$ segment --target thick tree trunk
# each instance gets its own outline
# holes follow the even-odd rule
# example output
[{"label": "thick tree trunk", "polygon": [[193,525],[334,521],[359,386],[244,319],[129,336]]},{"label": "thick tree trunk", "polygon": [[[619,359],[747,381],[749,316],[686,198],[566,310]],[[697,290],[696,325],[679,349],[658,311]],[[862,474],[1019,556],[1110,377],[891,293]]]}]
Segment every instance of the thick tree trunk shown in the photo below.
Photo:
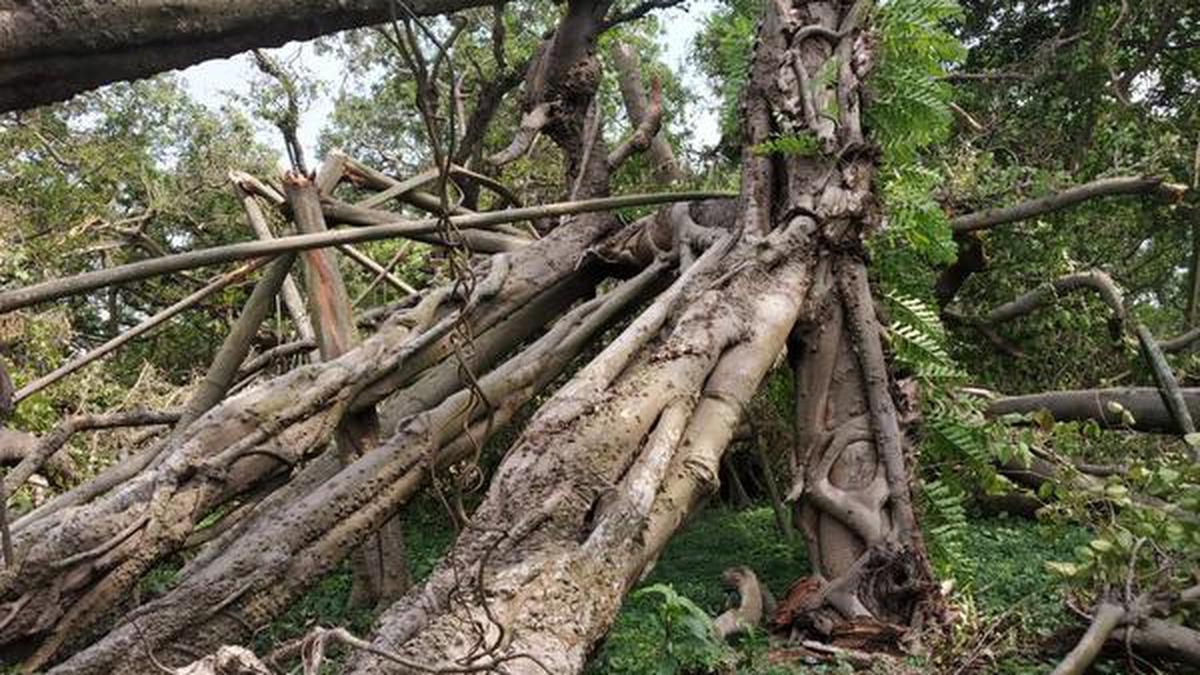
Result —
[{"label": "thick tree trunk", "polygon": [[[457,303],[451,292],[433,291],[427,306],[389,323],[363,344],[327,364],[307,366],[245,392],[214,408],[152,457],[150,468],[90,503],[62,508],[52,505],[24,517],[15,524],[16,565],[0,571],[0,606],[7,618],[0,627],[0,645],[32,640],[41,649],[34,663],[50,659],[67,640],[77,638],[95,620],[124,599],[125,592],[162,556],[179,549],[198,522],[216,507],[240,495],[253,493],[283,469],[321,452],[345,412],[373,405],[444,359],[450,348],[446,334],[454,315],[428,326]],[[588,216],[515,254],[480,283],[469,320],[481,346],[473,366],[480,372],[593,287],[592,265],[575,265],[588,249],[617,227],[610,216]],[[413,392],[415,400],[439,402],[462,386],[457,378],[440,378]]]},{"label": "thick tree trunk", "polygon": [[[840,618],[915,623],[931,592],[931,577],[911,507],[900,435],[861,254],[861,238],[878,217],[871,194],[869,155],[837,151],[863,145],[858,115],[858,50],[866,48],[853,21],[833,2],[770,3],[757,47],[746,107],[751,144],[780,132],[773,119],[812,128],[828,154],[818,158],[745,156],[741,197],[733,238],[710,241],[704,254],[614,342],[540,409],[500,468],[484,502],[434,575],[380,618],[373,645],[434,669],[503,665],[510,673],[579,672],[589,651],[611,623],[624,593],[645,571],[693,506],[714,489],[720,460],[751,397],[798,318],[815,344],[800,345],[808,377],[826,396],[809,396],[801,407],[809,435],[835,436],[841,445],[825,444],[808,458],[841,493],[822,492],[826,511],[854,511],[863,530],[816,531],[812,543],[825,559],[823,594],[812,610],[847,609]],[[837,90],[812,94],[798,78],[778,78],[794,60],[806,61],[810,82],[832,49],[825,34],[841,34],[836,46],[843,68]],[[355,673],[407,672],[403,666],[372,654],[361,654],[350,666]],[[844,116],[836,126],[813,112],[829,96],[837,96]],[[824,23],[814,45],[790,43],[803,24]],[[812,491],[801,491],[802,507],[818,502]],[[839,416],[830,430],[829,407]]]},{"label": "thick tree trunk", "polygon": [[[275,47],[294,40],[304,40],[340,30],[388,21],[394,8],[392,0],[191,0],[184,2],[165,0],[5,0],[0,1],[0,112],[24,109],[66,99],[76,94],[112,82],[137,79],[211,59],[231,56],[258,47]],[[429,16],[490,4],[479,0],[407,0],[406,7],[417,16]]]},{"label": "thick tree trunk", "polygon": [[932,578],[909,496],[910,473],[907,469],[872,302],[861,264],[849,263],[828,272],[832,278],[813,287],[829,289],[829,296],[813,300],[826,306],[827,320],[798,335],[802,343],[790,354],[795,368],[797,442],[796,453],[796,519],[806,539],[815,582],[798,586],[806,595],[788,598],[790,606],[808,610],[788,619],[829,638],[847,630],[847,622],[860,631],[882,629],[884,623],[906,627],[918,622],[933,591]]}]

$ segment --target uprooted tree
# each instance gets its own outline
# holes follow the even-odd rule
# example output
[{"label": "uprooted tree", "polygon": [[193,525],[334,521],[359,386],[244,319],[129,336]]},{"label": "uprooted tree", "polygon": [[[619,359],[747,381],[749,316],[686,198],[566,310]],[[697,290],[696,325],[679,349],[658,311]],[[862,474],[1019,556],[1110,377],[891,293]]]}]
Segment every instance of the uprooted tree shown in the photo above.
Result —
[{"label": "uprooted tree", "polygon": [[[626,52],[617,54],[632,131],[611,148],[596,101],[603,76],[598,44],[602,34],[670,1],[625,7],[603,0],[570,0],[525,64],[504,64],[502,5],[491,31],[505,76],[476,83],[476,108],[464,115],[462,77],[448,63],[459,30],[431,32],[418,17],[471,3],[402,7],[363,2],[328,15],[307,6],[261,41],[226,13],[230,27],[195,22],[194,38],[240,49],[296,36],[332,29],[392,18],[384,33],[410,70],[432,168],[404,181],[335,151],[313,172],[291,171],[279,181],[234,173],[235,190],[260,240],[172,254],[0,292],[0,312],[207,265],[243,263],[145,322],[148,329],[259,270],[263,271],[200,384],[179,409],[66,421],[54,433],[26,441],[3,485],[11,495],[78,430],[129,425],[171,425],[150,445],[5,524],[5,565],[0,575],[0,648],[22,670],[61,673],[139,673],[187,665],[228,645],[246,645],[318,580],[350,560],[358,602],[386,605],[366,646],[341,633],[319,633],[358,646],[346,667],[352,672],[578,672],[611,625],[626,593],[652,566],[674,532],[716,489],[720,463],[769,371],[785,362],[794,384],[791,502],[814,569],[791,592],[774,626],[830,643],[850,633],[895,650],[948,619],[914,507],[916,395],[897,378],[879,299],[872,291],[870,241],[887,219],[876,181],[885,148],[866,114],[881,96],[869,84],[887,48],[874,2],[767,2],[748,63],[738,114],[742,127],[739,192],[610,196],[618,168],[645,151],[661,180],[680,177],[661,132],[664,105],[659,83],[642,86]],[[398,524],[416,493],[478,478],[484,445],[536,406],[489,479],[483,500],[469,515],[449,499],[462,529],[429,578],[410,586]],[[403,283],[352,246],[400,236],[445,248],[452,281],[413,293],[379,312],[371,334],[361,334],[335,252],[408,293]],[[946,304],[982,265],[973,233],[1114,194],[1148,194],[1177,199],[1182,189],[1155,178],[1129,178],[949,220],[962,249],[937,289]],[[1159,618],[1196,593],[1101,599],[1092,631],[1061,667],[1076,673],[1111,634],[1145,646],[1184,640],[1171,656],[1195,657],[1195,633]],[[1161,399],[1136,391],[1120,406],[1160,430],[1194,433],[1187,398],[1146,327],[1131,321],[1152,365]],[[562,153],[558,202],[524,207],[502,181],[505,167],[529,154],[543,135]],[[980,318],[949,308],[946,317],[1001,344],[995,325],[1031,311],[1054,294],[1037,291]],[[253,339],[279,296],[300,338],[249,360]],[[520,118],[505,148],[485,155],[484,140],[501,98],[521,81]],[[170,590],[143,604],[134,591],[157,564],[190,551]],[[68,48],[137,64],[155,56],[134,39],[115,46],[83,39]],[[266,362],[282,353],[312,355],[283,374],[253,379]],[[62,377],[132,338],[120,335],[63,368]],[[47,96],[149,71],[116,65],[112,71]],[[303,168],[292,116],[280,121],[297,169]],[[612,209],[652,204],[657,210],[626,224]],[[1124,302],[1110,279],[1098,290],[1123,319]],[[1045,404],[996,401],[997,413],[1032,412]],[[273,238],[268,220],[285,218],[297,234]],[[337,196],[345,184],[373,193],[353,204]],[[392,202],[430,213],[420,220],[382,207]],[[49,383],[38,380],[14,392],[18,403]],[[288,75],[260,55],[262,69],[284,82]],[[482,210],[482,191],[493,191],[501,208]],[[290,275],[303,267],[303,292]]]}]

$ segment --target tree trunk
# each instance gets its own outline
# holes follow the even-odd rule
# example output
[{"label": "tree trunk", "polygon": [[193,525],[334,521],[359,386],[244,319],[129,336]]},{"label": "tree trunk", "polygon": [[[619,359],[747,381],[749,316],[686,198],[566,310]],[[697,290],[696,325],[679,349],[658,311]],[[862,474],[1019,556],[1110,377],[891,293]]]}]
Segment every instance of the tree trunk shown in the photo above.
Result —
[{"label": "tree trunk", "polygon": [[[294,40],[305,40],[340,30],[385,22],[390,18],[394,0],[193,0],[186,2],[166,0],[5,0],[0,1],[0,112],[30,108],[61,100],[108,83],[137,79],[211,59],[227,57],[258,47],[275,47]],[[409,0],[405,5],[417,16],[428,16],[491,4],[478,0]]]},{"label": "tree trunk", "polygon": [[[384,399],[399,387],[422,379],[422,386],[405,393],[422,406],[431,407],[463,386],[458,378],[421,378],[449,354],[447,333],[457,301],[447,289],[433,291],[425,305],[394,319],[361,345],[329,363],[303,367],[251,389],[217,406],[151,457],[149,469],[89,503],[55,502],[17,520],[14,530],[17,564],[0,572],[0,607],[7,618],[0,627],[0,646],[30,641],[40,645],[36,663],[51,659],[64,642],[78,637],[97,619],[124,599],[125,592],[162,556],[178,550],[199,521],[218,506],[263,487],[284,468],[320,454],[347,410],[360,410]],[[517,253],[480,284],[469,320],[480,346],[472,366],[480,373],[594,286],[593,266],[576,264],[588,249],[614,230],[615,220],[606,215],[585,217]]]},{"label": "tree trunk", "polygon": [[[498,470],[489,494],[448,556],[429,579],[380,618],[373,645],[430,667],[473,667],[502,664],[510,673],[579,672],[592,646],[608,629],[624,593],[646,570],[693,507],[714,490],[720,459],[751,397],[798,319],[805,325],[801,376],[812,383],[799,407],[806,436],[838,440],[801,459],[825,470],[824,482],[842,491],[819,504],[814,490],[801,491],[801,509],[857,513],[864,535],[847,526],[813,531],[810,541],[824,559],[822,596],[812,609],[845,618],[915,624],[934,587],[911,506],[899,430],[861,254],[861,238],[879,218],[871,192],[871,155],[837,151],[863,143],[858,117],[859,76],[849,64],[869,61],[856,22],[835,2],[786,2],[767,5],[745,103],[751,145],[779,132],[775,119],[812,129],[826,150],[820,157],[765,157],[747,150],[743,161],[742,194],[732,239],[719,239],[615,341],[540,409]],[[778,78],[794,58],[802,61],[810,82],[836,46],[843,68],[833,91],[807,92],[801,78]],[[350,667],[356,673],[406,672],[401,666],[372,654],[360,654]],[[804,46],[790,42],[804,24],[823,23],[825,33],[842,35],[832,47],[821,34]],[[836,125],[812,112],[837,95],[843,116]]]},{"label": "tree trunk", "polygon": [[[372,337],[338,356],[249,389],[216,407],[146,459],[146,472],[87,503],[63,501],[17,522],[15,566],[0,573],[0,645],[30,644],[36,649],[23,667],[34,671],[68,656],[51,673],[149,673],[152,657],[177,666],[192,654],[247,639],[387,522],[432,474],[477,458],[478,444],[548,386],[604,331],[638,305],[647,307],[606,348],[544,403],[498,468],[484,501],[431,577],[383,613],[372,641],[430,669],[502,666],[510,672],[578,672],[613,620],[625,592],[644,574],[690,512],[716,490],[720,461],[755,392],[789,339],[798,374],[799,474],[811,478],[792,492],[817,562],[819,588],[796,621],[833,635],[843,623],[919,624],[933,586],[909,497],[907,467],[865,267],[863,239],[881,220],[871,187],[874,157],[859,123],[861,79],[871,58],[856,4],[788,0],[767,5],[745,100],[747,136],[740,200],[736,204],[672,206],[622,229],[611,214],[589,214],[560,225],[536,242],[492,257],[470,297],[458,297],[455,288],[434,289]],[[581,198],[605,195],[614,166],[591,106],[600,80],[594,40],[608,24],[606,0],[571,0],[557,31],[541,48],[527,79],[524,128],[544,133],[563,150],[568,193]],[[147,569],[183,547],[200,522],[221,508],[231,525],[188,562],[173,590],[102,627]],[[349,416],[368,412],[379,403],[383,440],[349,463],[325,449]],[[762,155],[751,148],[797,129],[814,135],[816,154]],[[590,301],[603,260],[636,261],[643,271]],[[467,360],[478,381],[463,382],[449,332],[465,320],[476,341]],[[365,673],[404,671],[399,665],[360,652],[351,667]],[[839,69],[833,83],[817,77],[836,53]],[[344,215],[377,217],[372,209],[338,207]],[[519,351],[517,347],[549,324],[543,336]],[[676,265],[680,275],[655,297]],[[521,154],[520,139],[500,160]]]}]

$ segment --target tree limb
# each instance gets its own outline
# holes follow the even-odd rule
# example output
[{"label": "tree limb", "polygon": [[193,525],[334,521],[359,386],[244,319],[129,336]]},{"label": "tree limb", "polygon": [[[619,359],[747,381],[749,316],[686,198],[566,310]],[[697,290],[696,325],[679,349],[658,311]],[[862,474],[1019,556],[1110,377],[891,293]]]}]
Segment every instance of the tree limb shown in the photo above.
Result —
[{"label": "tree limb", "polygon": [[[613,44],[610,54],[618,75],[618,83],[629,120],[634,127],[640,127],[647,116],[648,101],[643,89],[639,59],[635,51],[626,44]],[[682,177],[682,173],[670,145],[660,132],[655,134],[650,142],[649,155],[656,176],[661,183],[666,184]]]},{"label": "tree limb", "polygon": [[606,160],[610,171],[616,169],[627,159],[635,153],[644,151],[650,148],[653,140],[657,137],[662,122],[663,112],[660,83],[656,78],[652,84],[650,104],[644,115],[629,138],[624,141],[611,151]]},{"label": "tree limb", "polygon": [[1125,617],[1125,609],[1119,605],[1104,601],[1098,608],[1091,624],[1077,645],[1060,663],[1051,675],[1081,675],[1086,672],[1103,647],[1105,642]]},{"label": "tree limb", "polygon": [[[323,0],[194,0],[184,3],[173,0],[74,0],[67,2],[7,3],[0,23],[0,112],[25,109],[61,100],[108,83],[136,79],[212,59],[226,57],[258,47],[275,47],[294,40],[304,40],[349,28],[367,26],[388,20],[396,0],[342,0],[336,3]],[[431,16],[491,4],[492,0],[406,0],[405,5],[414,15]]]},{"label": "tree limb", "polygon": [[1027,219],[1067,208],[1091,199],[1106,196],[1126,194],[1155,194],[1164,198],[1174,200],[1178,199],[1187,188],[1181,185],[1165,182],[1160,178],[1126,177],[1114,177],[1101,179],[1082,185],[1069,188],[1060,192],[1007,207],[992,208],[955,217],[950,220],[951,227],[956,233],[984,229]]},{"label": "tree limb", "polygon": [[[136,338],[150,331],[179,314],[193,307],[208,297],[240,280],[262,265],[267,260],[256,260],[244,265],[233,271],[219,277],[207,285],[147,319],[137,326],[26,385],[16,392],[13,399],[15,404],[83,367],[101,358]],[[110,272],[121,268],[111,268],[101,272]],[[159,260],[167,260],[176,256],[170,256]]]},{"label": "tree limb", "polygon": [[62,420],[50,431],[39,438],[34,446],[17,465],[4,478],[3,485],[6,493],[11,494],[18,490],[31,475],[38,472],[47,461],[51,461],[73,435],[82,431],[137,426],[154,426],[171,424],[179,420],[183,413],[182,409],[170,409],[161,411],[138,410],[106,414],[79,414],[70,416]]},{"label": "tree limb", "polygon": [[[246,242],[204,249],[43,282],[27,287],[0,293],[0,314],[47,301],[70,296],[111,285],[144,279],[176,271],[290,252],[354,243],[425,234],[436,234],[442,227],[441,220],[434,218],[407,220],[397,218],[389,223],[348,230],[339,230],[318,234],[291,236],[268,241]],[[484,228],[531,219],[611,210],[631,206],[642,206],[677,202],[733,198],[735,193],[700,191],[652,194],[637,194],[567,202],[450,217],[451,225],[460,228]]]},{"label": "tree limb", "polygon": [[[1178,434],[1179,430],[1175,420],[1163,402],[1158,389],[1151,387],[1119,388],[1052,391],[998,398],[987,403],[986,414],[992,418],[1010,414],[1025,414],[1047,409],[1057,421],[1094,421],[1103,428],[1122,429],[1145,432]],[[1183,388],[1180,392],[1184,403],[1192,416],[1200,416],[1200,389]],[[1128,411],[1134,420],[1131,424],[1123,418],[1122,411]]]}]

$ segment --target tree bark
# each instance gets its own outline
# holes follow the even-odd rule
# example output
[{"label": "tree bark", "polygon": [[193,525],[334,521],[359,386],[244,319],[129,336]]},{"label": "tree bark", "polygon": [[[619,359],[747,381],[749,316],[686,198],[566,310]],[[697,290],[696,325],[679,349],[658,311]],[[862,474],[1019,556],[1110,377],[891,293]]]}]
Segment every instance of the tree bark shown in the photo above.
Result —
[{"label": "tree bark", "polygon": [[[1094,421],[1104,428],[1123,429],[1144,432],[1179,434],[1179,428],[1170,411],[1164,403],[1158,389],[1147,387],[1131,387],[1088,390],[1056,391],[1000,398],[990,402],[985,410],[989,416],[997,417],[1009,414],[1024,414],[1044,410],[1050,411],[1056,421]],[[1181,389],[1183,400],[1192,417],[1200,417],[1200,389]],[[1122,411],[1129,411],[1134,421],[1128,425],[1123,418]]]},{"label": "tree bark", "polygon": [[[279,46],[290,41],[305,40],[341,30],[386,22],[394,9],[392,0],[344,0],[334,3],[318,0],[193,0],[184,3],[167,0],[7,0],[0,4],[0,112],[30,108],[66,99],[78,93],[112,82],[136,79],[257,48]],[[405,7],[420,17],[491,4],[480,0],[409,0]]]},{"label": "tree bark", "polygon": [[[839,594],[875,611],[877,620],[917,621],[918,608],[929,599],[933,586],[911,507],[898,427],[861,254],[861,237],[880,220],[871,192],[871,159],[836,149],[863,141],[858,120],[859,75],[849,64],[865,62],[852,52],[867,45],[845,7],[833,2],[786,2],[767,5],[745,104],[751,145],[775,133],[772,118],[785,117],[798,126],[812,122],[829,153],[822,158],[768,157],[746,152],[733,238],[713,240],[693,263],[681,255],[682,277],[541,408],[499,468],[485,501],[432,577],[381,616],[371,644],[432,668],[484,667],[502,663],[510,673],[579,673],[592,646],[609,627],[625,591],[641,576],[694,506],[715,489],[720,460],[750,399],[798,319],[813,327],[813,335],[845,335],[833,357],[848,374],[843,412],[855,420],[854,456],[836,452],[829,461],[861,461],[881,485],[885,499],[862,508],[875,531],[866,544],[820,536],[818,546],[851,560],[850,573],[829,580]],[[798,120],[801,84],[777,76],[796,57],[813,75],[836,48],[844,65],[836,90],[816,93],[817,97],[838,96],[844,116],[835,128],[814,117]],[[836,45],[791,43],[803,25],[820,22],[842,38]],[[349,667],[355,673],[407,672],[390,660],[362,653]],[[568,173],[587,164],[568,150]],[[573,4],[559,30],[586,10]],[[837,503],[843,509],[857,505],[850,495]],[[561,139],[565,150],[580,139],[578,135]],[[832,167],[839,181],[822,180]],[[559,72],[576,70],[568,61]]]},{"label": "tree bark", "polygon": [[[642,82],[640,60],[635,51],[627,45],[615,44],[611,48],[611,57],[618,73],[618,84],[631,126],[636,130],[647,119],[650,103],[646,96]],[[656,178],[660,184],[668,184],[683,177],[683,173],[680,168],[671,147],[663,133],[657,132],[651,138],[646,152]]]},{"label": "tree bark", "polygon": [[[319,352],[324,361],[334,360],[352,349],[359,341],[353,321],[349,297],[334,254],[329,248],[303,252],[306,269],[305,279]],[[393,600],[406,591],[411,582],[408,569],[401,522],[394,517],[360,547],[353,559],[354,579],[351,597],[352,604],[357,607]],[[342,463],[349,465],[379,442],[379,419],[374,406],[366,406],[343,417],[333,436]],[[318,234],[326,231],[316,186],[307,177],[292,173],[285,178],[285,191],[298,231],[302,234]]]}]

